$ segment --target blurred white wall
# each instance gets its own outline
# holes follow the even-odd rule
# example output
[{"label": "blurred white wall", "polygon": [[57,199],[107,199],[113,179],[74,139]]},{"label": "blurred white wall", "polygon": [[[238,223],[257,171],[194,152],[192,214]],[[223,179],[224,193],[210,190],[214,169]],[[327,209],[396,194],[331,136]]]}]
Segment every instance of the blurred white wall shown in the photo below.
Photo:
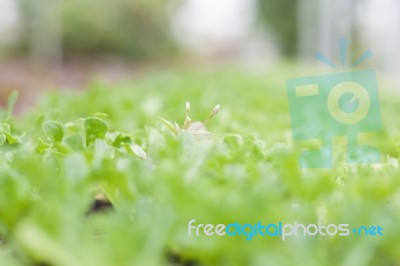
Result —
[{"label": "blurred white wall", "polygon": [[202,53],[206,53],[211,50],[220,49],[224,49],[236,42],[240,42],[248,35],[252,28],[255,17],[255,0],[186,0],[178,10],[173,19],[173,28],[176,38],[183,44],[196,51]]},{"label": "blurred white wall", "polygon": [[5,44],[15,41],[18,37],[18,29],[20,18],[17,5],[16,0],[0,0],[0,34],[1,38],[0,39],[0,43]]},{"label": "blurred white wall", "polygon": [[400,55],[400,1],[396,0],[367,0],[359,3],[358,13],[359,27],[360,36],[363,42],[370,47],[374,54],[373,60],[377,63],[380,70],[392,74],[400,74],[400,67],[399,63]]}]

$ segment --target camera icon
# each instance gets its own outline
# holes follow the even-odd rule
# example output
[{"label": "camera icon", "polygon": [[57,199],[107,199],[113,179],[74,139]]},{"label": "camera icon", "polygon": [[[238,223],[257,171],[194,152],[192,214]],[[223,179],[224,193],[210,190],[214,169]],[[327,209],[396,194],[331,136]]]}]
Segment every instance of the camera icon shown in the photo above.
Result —
[{"label": "camera icon", "polygon": [[380,153],[375,147],[358,144],[358,135],[362,133],[375,132],[382,130],[377,81],[375,71],[371,69],[363,70],[291,79],[287,81],[287,91],[292,131],[294,140],[299,141],[320,140],[321,146],[317,149],[311,149],[302,152],[299,159],[300,167],[305,168],[332,168],[332,141],[334,136],[347,136],[347,163],[378,163],[381,159]]}]

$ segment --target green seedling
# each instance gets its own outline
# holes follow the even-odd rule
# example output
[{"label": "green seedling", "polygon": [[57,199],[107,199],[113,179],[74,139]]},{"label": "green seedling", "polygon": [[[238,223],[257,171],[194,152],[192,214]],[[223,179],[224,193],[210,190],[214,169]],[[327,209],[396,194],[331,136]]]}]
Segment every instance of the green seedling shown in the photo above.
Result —
[{"label": "green seedling", "polygon": [[0,146],[2,146],[7,140],[8,144],[12,145],[21,141],[22,136],[17,136],[11,133],[11,126],[7,123],[0,123]]},{"label": "green seedling", "polygon": [[206,126],[211,119],[219,112],[220,108],[220,104],[217,104],[212,110],[208,118],[203,122],[198,121],[192,122],[192,121],[189,115],[191,107],[190,102],[186,102],[186,107],[185,105],[186,112],[186,116],[183,125],[181,126],[178,125],[177,122],[171,122],[161,117],[158,117],[160,120],[171,132],[172,133],[177,136],[182,132],[189,132],[197,136],[209,136],[212,134],[207,130]]}]

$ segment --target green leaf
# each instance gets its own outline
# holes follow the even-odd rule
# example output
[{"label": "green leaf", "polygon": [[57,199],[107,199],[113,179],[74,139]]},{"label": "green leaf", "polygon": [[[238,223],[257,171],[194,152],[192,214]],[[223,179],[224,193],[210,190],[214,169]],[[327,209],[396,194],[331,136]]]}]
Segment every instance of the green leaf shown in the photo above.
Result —
[{"label": "green leaf", "polygon": [[11,145],[16,143],[17,141],[18,143],[18,139],[13,136],[9,134],[5,134],[7,139],[8,143],[11,144]]},{"label": "green leaf", "polygon": [[90,118],[85,119],[84,124],[85,131],[86,137],[86,144],[88,145],[96,139],[96,138],[103,139],[108,130],[108,127],[105,121],[102,120],[97,118],[92,117]]},{"label": "green leaf", "polygon": [[44,152],[50,148],[51,148],[51,145],[44,142],[43,140],[39,139],[39,144],[35,147],[35,151],[40,154]]},{"label": "green leaf", "polygon": [[119,148],[123,145],[121,144],[127,144],[131,143],[131,138],[128,136],[122,135],[124,134],[119,134],[115,139],[112,144],[112,146]]},{"label": "green leaf", "polygon": [[239,147],[239,146],[243,144],[243,137],[239,134],[225,134],[223,138],[224,143],[228,145],[227,146],[231,148],[231,149],[235,149]]},{"label": "green leaf", "polygon": [[6,123],[1,123],[0,126],[0,131],[2,131],[9,134],[11,132],[10,125]]},{"label": "green leaf", "polygon": [[175,124],[173,124],[167,120],[163,118],[158,116],[158,120],[159,118],[160,120],[170,131],[176,135],[178,134],[177,128],[173,125]]},{"label": "green leaf", "polygon": [[18,92],[19,91],[13,90],[9,96],[8,98],[7,105],[7,114],[8,118],[11,117],[13,110],[18,98]]},{"label": "green leaf", "polygon": [[129,146],[131,150],[136,156],[145,161],[148,159],[148,155],[147,154],[139,145],[135,144]]},{"label": "green leaf", "polygon": [[98,112],[94,114],[95,117],[101,119],[105,119],[109,118],[109,115],[105,113],[99,112]]},{"label": "green leaf", "polygon": [[15,104],[18,98],[18,92],[14,90],[15,91],[12,91],[8,98],[7,103],[7,107],[5,111],[0,110],[0,120],[8,121],[11,117],[14,109]]},{"label": "green leaf", "polygon": [[11,128],[9,124],[5,123],[1,123],[3,124],[0,124],[0,133],[4,135],[6,138],[9,144],[11,144],[11,145],[19,141],[17,137],[12,136],[10,132],[11,132]]},{"label": "green leaf", "polygon": [[70,183],[74,183],[81,182],[88,175],[89,171],[84,155],[79,153],[75,153],[75,154],[70,155],[64,160],[65,168],[64,166],[65,171],[65,175],[69,182]]},{"label": "green leaf", "polygon": [[63,138],[64,134],[63,125],[62,127],[61,123],[51,120],[47,121],[45,121],[42,125],[42,129],[46,135],[49,139],[55,142],[61,142]]},{"label": "green leaf", "polygon": [[46,261],[53,265],[67,266],[70,265],[85,265],[82,263],[65,247],[54,238],[54,236],[50,235],[36,225],[29,222],[23,223],[25,224],[20,224],[16,230],[16,238],[23,248],[28,251],[40,260]]},{"label": "green leaf", "polygon": [[4,134],[0,134],[0,146],[1,146],[5,143],[6,139],[6,136]]},{"label": "green leaf", "polygon": [[73,134],[65,138],[65,143],[74,150],[83,150],[84,148],[84,143],[83,136],[80,134]]}]

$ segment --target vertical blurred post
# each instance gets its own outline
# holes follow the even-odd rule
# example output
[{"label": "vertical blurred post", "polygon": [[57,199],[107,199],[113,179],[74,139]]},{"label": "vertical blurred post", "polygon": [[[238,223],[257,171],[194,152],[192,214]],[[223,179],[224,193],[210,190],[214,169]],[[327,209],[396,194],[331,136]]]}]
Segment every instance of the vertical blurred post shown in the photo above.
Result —
[{"label": "vertical blurred post", "polygon": [[331,58],[337,58],[335,53],[338,51],[338,47],[337,43],[338,39],[347,39],[350,44],[353,38],[354,20],[355,13],[354,10],[354,0],[303,0],[299,6],[299,17],[299,51],[302,58],[310,58],[319,50],[327,56]]},{"label": "vertical blurred post", "polygon": [[[354,21],[353,21],[355,14],[353,4],[353,0],[337,0],[333,1],[329,0],[319,0],[319,19],[320,23],[319,34],[319,46],[321,51],[331,58],[339,58],[335,53],[339,51],[337,43],[338,39],[347,39],[350,44],[353,38],[353,27]],[[350,49],[347,56],[350,58]]]},{"label": "vertical blurred post", "polygon": [[20,16],[19,16],[17,4],[15,0],[0,0],[0,37],[1,35],[0,42],[0,46],[5,45],[11,45],[18,39],[19,35],[18,28],[20,21]]},{"label": "vertical blurred post", "polygon": [[303,0],[298,5],[298,41],[298,49],[299,55],[301,59],[309,60],[314,57],[315,51],[319,48],[317,43],[318,37],[317,20],[318,16],[317,12],[318,12],[317,6],[318,6],[317,0]]},{"label": "vertical blurred post", "polygon": [[56,64],[61,64],[62,62],[61,19],[62,0],[36,0],[29,2],[29,10],[30,18],[28,23],[31,23],[31,30],[30,34],[29,47],[32,59],[35,61]]}]

